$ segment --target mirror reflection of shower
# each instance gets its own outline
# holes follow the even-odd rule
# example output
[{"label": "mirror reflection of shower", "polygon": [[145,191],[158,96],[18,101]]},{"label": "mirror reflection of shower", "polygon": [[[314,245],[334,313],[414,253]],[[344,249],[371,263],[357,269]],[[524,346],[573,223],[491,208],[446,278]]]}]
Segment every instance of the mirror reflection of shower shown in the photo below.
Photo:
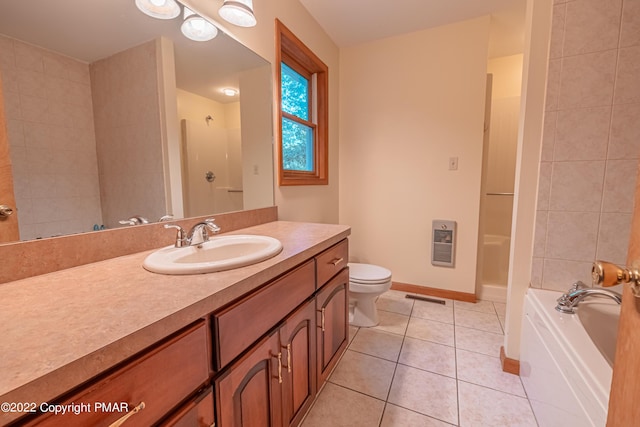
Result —
[{"label": "mirror reflection of shower", "polygon": [[512,217],[519,118],[522,68],[522,55],[511,56],[488,59],[488,71],[493,75],[491,92],[490,117],[484,148],[481,206],[481,219],[479,231],[477,293],[480,299],[487,299],[499,302],[506,302],[506,294],[508,278]]},{"label": "mirror reflection of shower", "polygon": [[214,120],[213,115],[207,115],[203,121],[185,119],[181,119],[184,209],[186,216],[202,216],[207,214],[243,210],[241,140],[239,120],[232,119],[236,116],[233,105],[226,107],[227,115],[231,117],[224,123],[217,123],[221,120]]}]

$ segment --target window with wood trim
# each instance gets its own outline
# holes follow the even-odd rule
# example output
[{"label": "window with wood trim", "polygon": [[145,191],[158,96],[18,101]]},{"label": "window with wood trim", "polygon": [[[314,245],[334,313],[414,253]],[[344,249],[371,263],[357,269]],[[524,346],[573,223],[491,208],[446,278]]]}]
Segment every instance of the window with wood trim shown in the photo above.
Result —
[{"label": "window with wood trim", "polygon": [[276,20],[276,42],[278,114],[278,157],[279,185],[328,185],[328,67],[288,29],[278,20]]}]

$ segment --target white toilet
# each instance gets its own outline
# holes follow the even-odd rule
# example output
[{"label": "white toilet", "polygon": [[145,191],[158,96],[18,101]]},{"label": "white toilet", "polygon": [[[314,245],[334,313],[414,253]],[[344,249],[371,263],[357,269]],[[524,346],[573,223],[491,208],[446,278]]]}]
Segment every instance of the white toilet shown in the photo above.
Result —
[{"label": "white toilet", "polygon": [[349,323],[354,326],[363,327],[371,327],[376,326],[379,322],[375,301],[378,296],[390,289],[391,285],[391,272],[385,268],[376,265],[356,263],[349,263]]}]

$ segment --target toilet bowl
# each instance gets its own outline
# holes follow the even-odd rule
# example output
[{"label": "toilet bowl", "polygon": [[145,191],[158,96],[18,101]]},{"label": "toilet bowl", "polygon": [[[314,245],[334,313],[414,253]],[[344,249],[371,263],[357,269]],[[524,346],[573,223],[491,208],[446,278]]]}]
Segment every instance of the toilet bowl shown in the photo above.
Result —
[{"label": "toilet bowl", "polygon": [[371,327],[376,326],[379,322],[375,301],[378,296],[390,289],[391,285],[391,272],[385,268],[376,265],[355,263],[349,263],[349,323],[354,326],[361,327]]}]

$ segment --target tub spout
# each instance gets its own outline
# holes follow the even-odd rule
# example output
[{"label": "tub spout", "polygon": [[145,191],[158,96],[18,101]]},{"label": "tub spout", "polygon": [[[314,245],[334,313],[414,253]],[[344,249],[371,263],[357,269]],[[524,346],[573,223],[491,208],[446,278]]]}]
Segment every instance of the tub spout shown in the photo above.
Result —
[{"label": "tub spout", "polygon": [[613,299],[619,304],[621,304],[621,295],[614,291],[598,288],[583,288],[572,289],[557,299],[557,306],[555,307],[558,311],[569,314],[573,314],[575,309],[582,300],[590,296],[604,296]]}]

